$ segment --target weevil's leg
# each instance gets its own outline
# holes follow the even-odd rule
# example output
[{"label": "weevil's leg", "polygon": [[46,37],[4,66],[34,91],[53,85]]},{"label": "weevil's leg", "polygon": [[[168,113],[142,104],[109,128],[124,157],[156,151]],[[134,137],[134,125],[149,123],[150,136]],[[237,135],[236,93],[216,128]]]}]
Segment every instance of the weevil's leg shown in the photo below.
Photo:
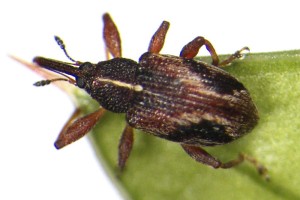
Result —
[{"label": "weevil's leg", "polygon": [[165,39],[170,23],[164,20],[158,29],[152,37],[152,38],[149,45],[148,50],[149,52],[154,53],[159,53],[161,50],[164,44]]},{"label": "weevil's leg", "polygon": [[180,54],[180,57],[191,59],[195,57],[198,53],[201,47],[204,45],[210,54],[212,59],[212,65],[218,66],[219,60],[218,56],[212,44],[207,40],[203,37],[199,37],[201,36],[197,37],[186,45],[183,48]]},{"label": "weevil's leg", "polygon": [[255,159],[251,157],[241,153],[237,158],[228,162],[224,163],[219,160],[211,155],[203,149],[201,147],[183,144],[181,145],[186,152],[188,154],[195,160],[202,163],[206,165],[208,165],[214,168],[221,168],[225,169],[234,167],[240,164],[244,161],[246,160],[255,166],[259,174],[263,176],[266,180],[269,180],[269,177],[267,169]]},{"label": "weevil's leg", "polygon": [[118,163],[120,170],[123,170],[125,166],[127,160],[129,156],[132,149],[134,137],[133,139],[133,129],[131,126],[127,125],[126,126],[123,131],[119,144],[119,154]]},{"label": "weevil's leg", "polygon": [[242,58],[244,56],[243,52],[245,51],[249,51],[251,50],[247,47],[243,47],[243,48],[237,51],[226,59],[227,60],[223,60],[221,63],[220,62],[218,66],[221,67],[223,67],[229,64],[236,59]]},{"label": "weevil's leg", "polygon": [[68,121],[63,128],[58,137],[54,145],[58,149],[60,149],[69,144],[79,139],[89,132],[99,120],[103,115],[105,113],[105,109],[101,108],[94,112],[83,117],[78,119],[81,110],[77,109],[76,110]]},{"label": "weevil's leg", "polygon": [[111,53],[113,57],[121,57],[122,55],[121,45],[121,41],[120,37],[119,32],[115,24],[112,19],[108,13],[105,13],[103,16],[104,27],[103,30],[103,35],[105,43],[107,50]]},{"label": "weevil's leg", "polygon": [[[78,108],[76,108],[76,109],[72,114],[71,116],[65,124],[61,131],[59,135],[60,138],[61,135],[65,135],[65,134],[70,126],[70,124],[71,126],[73,122],[78,119],[81,113],[81,110]],[[59,139],[58,138],[55,144],[56,148],[59,149],[56,144]]]}]

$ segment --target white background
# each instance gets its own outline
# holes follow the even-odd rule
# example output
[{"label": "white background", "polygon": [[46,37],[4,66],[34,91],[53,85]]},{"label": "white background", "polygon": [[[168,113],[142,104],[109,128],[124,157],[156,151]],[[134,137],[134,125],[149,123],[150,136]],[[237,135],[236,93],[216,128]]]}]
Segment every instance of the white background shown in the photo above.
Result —
[{"label": "white background", "polygon": [[[255,0],[247,1],[219,0],[171,1],[155,0],[149,1],[117,0],[87,0],[75,1],[53,0],[1,0],[0,5],[0,87],[1,91],[0,106],[0,199],[121,199],[118,193],[112,186],[102,171],[88,140],[85,138],[59,151],[53,147],[53,143],[61,128],[72,112],[74,108],[69,98],[55,87],[36,88],[31,85],[41,78],[6,56],[12,54],[28,61],[37,55],[55,58],[61,60],[67,60],[53,39],[53,35],[58,35],[63,38],[72,57],[81,61],[89,61],[96,62],[105,58],[103,49],[102,30],[102,13],[110,12],[120,31],[123,43],[123,56],[137,60],[142,53],[146,51],[151,37],[163,19],[170,21],[171,25],[164,48],[162,53],[178,55],[183,45],[199,35],[204,36],[212,42],[218,53],[231,53],[244,46],[249,46],[252,52],[271,51],[294,49],[300,49],[299,39],[300,33],[299,23],[300,15],[298,1],[271,1]],[[204,50],[200,54],[207,54]]]}]

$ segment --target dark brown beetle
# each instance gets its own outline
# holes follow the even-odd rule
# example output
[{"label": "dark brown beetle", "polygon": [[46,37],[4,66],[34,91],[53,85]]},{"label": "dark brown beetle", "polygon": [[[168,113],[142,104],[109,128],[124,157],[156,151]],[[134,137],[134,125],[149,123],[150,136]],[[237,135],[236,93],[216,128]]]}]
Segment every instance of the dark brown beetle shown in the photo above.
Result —
[{"label": "dark brown beetle", "polygon": [[[76,61],[69,56],[61,39],[55,38],[69,59],[75,63],[71,64],[37,56],[34,60],[39,66],[64,75],[69,78],[61,78],[37,82],[36,85],[44,85],[54,81],[66,80],[84,90],[100,103],[101,108],[93,113],[78,119],[79,112],[75,112],[60,134],[55,144],[56,148],[61,148],[77,140],[86,134],[97,122],[106,110],[118,113],[126,113],[127,124],[123,132],[119,146],[119,167],[123,169],[132,148],[133,140],[133,128],[139,129],[156,136],[179,143],[182,147],[194,160],[216,168],[231,168],[246,159],[256,166],[260,173],[266,174],[266,169],[249,156],[242,154],[236,159],[223,164],[200,147],[226,144],[242,136],[254,128],[258,120],[258,112],[246,88],[235,78],[220,68],[230,63],[235,59],[241,57],[242,50],[248,50],[247,46],[241,49],[222,62],[220,62],[216,53],[210,42],[202,37],[197,37],[189,43],[183,47],[179,57],[160,54],[169,25],[167,21],[163,22],[152,38],[147,52],[142,55],[138,63],[132,60],[121,57],[121,44],[118,31],[109,14],[104,14],[104,38],[107,49],[114,58],[107,61],[102,61],[96,64]],[[193,59],[204,44],[212,58],[212,65]],[[72,75],[75,79],[66,76]]]}]

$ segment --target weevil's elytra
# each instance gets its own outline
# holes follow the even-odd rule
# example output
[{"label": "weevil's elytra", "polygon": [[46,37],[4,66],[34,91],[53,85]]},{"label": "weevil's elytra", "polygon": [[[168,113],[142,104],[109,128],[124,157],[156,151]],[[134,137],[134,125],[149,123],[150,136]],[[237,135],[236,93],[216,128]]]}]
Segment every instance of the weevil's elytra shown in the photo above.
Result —
[{"label": "weevil's elytra", "polygon": [[[148,133],[180,144],[185,151],[195,160],[215,168],[229,168],[237,165],[246,159],[256,166],[259,172],[266,176],[267,170],[254,159],[241,153],[236,159],[223,163],[205,151],[201,146],[209,146],[225,144],[235,140],[252,130],[258,122],[258,113],[249,93],[242,83],[221,68],[241,56],[243,50],[250,50],[246,47],[236,52],[227,59],[220,62],[215,50],[210,42],[202,37],[197,37],[182,48],[180,56],[164,55],[159,53],[163,46],[169,23],[164,21],[152,37],[148,51],[141,56],[138,62],[122,57],[121,52],[121,42],[118,30],[108,13],[103,16],[104,22],[104,39],[107,49],[114,58],[107,61],[102,61],[96,64],[85,62],[76,61],[70,57],[66,51],[63,41],[57,37],[55,39],[70,60],[75,63],[71,64],[37,56],[34,60],[39,66],[66,76],[67,77],[39,82],[35,85],[44,85],[54,81],[65,80],[83,89],[100,103],[101,108],[90,114],[74,121],[73,119],[78,118],[78,111],[73,115],[61,132],[55,144],[56,148],[61,148],[77,140],[87,133],[97,122],[107,110],[118,113],[125,113],[127,124],[123,131],[119,146],[119,167],[123,169],[131,151],[133,143],[133,128],[142,130]],[[212,58],[212,64],[194,60],[199,50],[203,45],[207,48]]]},{"label": "weevil's elytra", "polygon": [[245,133],[252,129],[256,125],[258,118],[256,108],[244,86],[228,73],[221,69],[205,63],[173,56],[168,56],[150,53],[145,53],[140,59],[140,65],[137,76],[137,82],[143,86],[143,91],[136,94],[131,107],[126,114],[126,118],[128,122],[132,127],[140,129],[166,139],[182,143],[191,144],[211,145],[224,144],[241,137]]}]

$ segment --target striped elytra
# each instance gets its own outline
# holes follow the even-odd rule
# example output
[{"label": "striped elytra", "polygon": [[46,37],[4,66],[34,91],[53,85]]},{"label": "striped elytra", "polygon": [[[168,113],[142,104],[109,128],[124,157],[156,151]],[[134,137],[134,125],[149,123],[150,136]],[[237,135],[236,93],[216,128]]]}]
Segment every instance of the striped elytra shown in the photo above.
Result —
[{"label": "striped elytra", "polygon": [[130,126],[169,140],[182,143],[198,145],[214,145],[227,143],[240,137],[251,130],[256,124],[258,120],[258,115],[257,110],[244,86],[235,78],[225,71],[217,67],[203,62],[167,55],[162,55],[150,53],[146,53],[140,57],[140,65],[136,77],[136,83],[142,86],[143,90],[134,94],[132,101],[132,105],[126,113],[126,119]]}]

